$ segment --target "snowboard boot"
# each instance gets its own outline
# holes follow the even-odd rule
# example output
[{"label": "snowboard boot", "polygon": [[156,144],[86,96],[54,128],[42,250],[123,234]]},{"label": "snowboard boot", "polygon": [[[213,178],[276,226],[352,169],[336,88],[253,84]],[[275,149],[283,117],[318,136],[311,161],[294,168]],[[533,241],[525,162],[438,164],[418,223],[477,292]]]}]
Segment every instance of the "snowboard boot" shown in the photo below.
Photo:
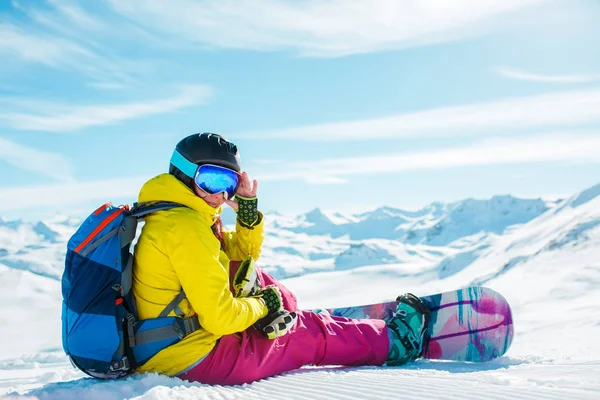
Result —
[{"label": "snowboard boot", "polygon": [[429,307],[413,294],[407,293],[395,299],[399,302],[396,310],[391,317],[385,320],[388,327],[391,333],[391,346],[386,363],[389,366],[397,366],[402,365],[419,357],[423,352],[423,345],[427,342],[428,338],[426,338],[430,311]]}]

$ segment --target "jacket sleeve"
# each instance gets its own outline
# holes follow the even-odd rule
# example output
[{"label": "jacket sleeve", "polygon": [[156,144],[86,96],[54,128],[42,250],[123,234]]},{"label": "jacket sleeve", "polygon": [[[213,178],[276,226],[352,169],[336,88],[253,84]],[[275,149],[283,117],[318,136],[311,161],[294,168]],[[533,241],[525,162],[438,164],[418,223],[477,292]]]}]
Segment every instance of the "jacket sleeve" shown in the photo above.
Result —
[{"label": "jacket sleeve", "polygon": [[259,220],[257,224],[251,227],[245,226],[236,219],[236,231],[224,231],[223,234],[225,245],[224,250],[230,260],[241,261],[245,259],[248,255],[252,256],[255,261],[259,259],[262,249],[262,245],[264,237],[264,221],[263,214],[259,212]]},{"label": "jacket sleeve", "polygon": [[220,264],[218,257],[220,249],[218,240],[210,240],[213,232],[208,228],[203,228],[201,224],[189,219],[182,219],[168,232],[167,243],[167,248],[173,266],[188,300],[196,313],[203,328],[216,335],[220,336],[243,331],[252,325],[259,319],[267,315],[268,310],[264,303],[257,298],[234,298],[229,288],[229,278],[227,270]]}]

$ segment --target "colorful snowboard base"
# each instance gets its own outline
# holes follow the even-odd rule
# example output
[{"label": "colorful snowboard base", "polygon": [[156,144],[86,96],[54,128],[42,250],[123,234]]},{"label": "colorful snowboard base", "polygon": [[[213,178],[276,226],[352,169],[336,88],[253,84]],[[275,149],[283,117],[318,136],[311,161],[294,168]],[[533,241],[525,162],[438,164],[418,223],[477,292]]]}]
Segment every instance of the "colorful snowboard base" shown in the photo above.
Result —
[{"label": "colorful snowboard base", "polygon": [[[427,343],[423,358],[433,359],[478,362],[484,362],[501,356],[506,353],[512,341],[514,333],[512,315],[509,304],[503,296],[489,288],[483,287],[468,287],[458,290],[420,297],[431,309],[428,332],[430,339]],[[390,302],[350,307],[335,308],[315,311],[320,312],[327,311],[330,315],[358,319],[386,319],[394,312],[398,303],[394,301]]]}]

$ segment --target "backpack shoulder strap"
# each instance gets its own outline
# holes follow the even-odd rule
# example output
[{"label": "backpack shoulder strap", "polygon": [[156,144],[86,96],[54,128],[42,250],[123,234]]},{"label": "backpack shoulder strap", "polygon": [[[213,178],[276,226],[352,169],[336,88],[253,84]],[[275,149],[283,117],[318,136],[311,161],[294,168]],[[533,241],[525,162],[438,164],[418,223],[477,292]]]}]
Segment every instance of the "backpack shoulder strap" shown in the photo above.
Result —
[{"label": "backpack shoulder strap", "polygon": [[171,301],[159,315],[159,319],[161,317],[167,317],[168,315],[171,311],[175,311],[176,315],[180,317],[183,317],[183,312],[179,309],[178,305],[182,300],[186,298],[186,295],[182,288],[180,293]]},{"label": "backpack shoulder strap", "polygon": [[135,238],[137,226],[137,221],[152,213],[179,207],[187,207],[183,205],[175,202],[160,201],[158,202],[151,202],[135,203],[125,219],[120,232],[119,232],[121,239],[121,247],[123,248],[129,245],[133,240]]},{"label": "backpack shoulder strap", "polygon": [[[153,202],[134,203],[132,208],[124,219],[122,224],[118,229],[118,233],[120,237],[121,249],[126,248],[128,249],[136,234],[138,224],[138,220],[152,213],[164,210],[180,207],[187,207],[179,203],[163,201]],[[131,289],[132,281],[132,271],[133,257],[129,256],[124,267],[122,275],[122,295],[127,295]]]},{"label": "backpack shoulder strap", "polygon": [[144,217],[149,214],[159,211],[166,210],[174,208],[183,207],[187,207],[184,205],[179,203],[167,201],[158,201],[156,202],[150,202],[134,203],[132,208],[129,213],[129,215],[139,219]]}]

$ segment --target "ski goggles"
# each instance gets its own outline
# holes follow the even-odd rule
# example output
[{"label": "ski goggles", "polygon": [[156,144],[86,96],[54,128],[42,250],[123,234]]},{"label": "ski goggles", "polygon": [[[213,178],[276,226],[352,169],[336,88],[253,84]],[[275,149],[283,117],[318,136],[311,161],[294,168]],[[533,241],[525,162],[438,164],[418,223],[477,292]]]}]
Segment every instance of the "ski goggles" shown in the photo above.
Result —
[{"label": "ski goggles", "polygon": [[189,161],[175,149],[171,158],[170,162],[187,176],[194,180],[195,184],[201,189],[210,194],[225,193],[227,198],[232,199],[239,184],[239,173],[231,169],[211,164],[203,164],[199,166]]},{"label": "ski goggles", "polygon": [[194,176],[194,181],[199,188],[210,194],[225,193],[228,199],[232,199],[239,185],[239,173],[233,170],[220,166],[209,164],[204,164],[199,166]]}]

